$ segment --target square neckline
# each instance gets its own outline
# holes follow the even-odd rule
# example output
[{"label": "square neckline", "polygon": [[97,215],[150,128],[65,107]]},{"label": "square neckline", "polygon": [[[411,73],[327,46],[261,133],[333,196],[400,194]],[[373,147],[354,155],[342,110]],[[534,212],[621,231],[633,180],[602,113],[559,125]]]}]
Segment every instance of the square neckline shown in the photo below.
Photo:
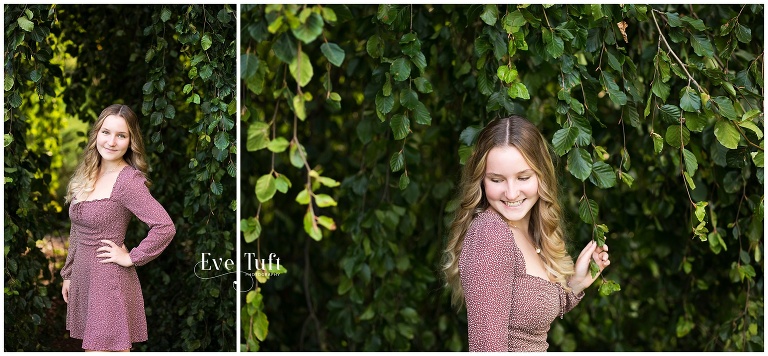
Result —
[{"label": "square neckline", "polygon": [[130,164],[127,164],[121,168],[110,190],[109,196],[107,197],[95,199],[85,200],[77,200],[75,197],[75,203],[74,201],[73,205],[78,205],[82,203],[94,202],[111,200],[114,193],[114,190],[123,172],[125,171],[126,167],[130,167]]},{"label": "square neckline", "polygon": [[522,266],[523,276],[526,277],[540,280],[548,283],[552,285],[559,285],[559,284],[550,280],[537,276],[528,273],[526,263],[525,256],[519,248],[516,242],[514,232],[508,228],[506,223],[503,218],[496,210],[490,207],[485,212],[491,211],[505,226],[507,231],[511,237],[514,251],[519,257],[522,261],[523,265]]}]

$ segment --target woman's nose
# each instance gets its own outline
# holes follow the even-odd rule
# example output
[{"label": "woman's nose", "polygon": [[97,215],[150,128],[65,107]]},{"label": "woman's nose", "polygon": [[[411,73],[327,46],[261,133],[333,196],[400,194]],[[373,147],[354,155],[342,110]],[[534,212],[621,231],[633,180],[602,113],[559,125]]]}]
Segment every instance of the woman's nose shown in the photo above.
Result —
[{"label": "woman's nose", "polygon": [[505,198],[509,200],[516,198],[519,194],[518,189],[516,185],[510,181],[507,185],[507,187],[505,193]]}]

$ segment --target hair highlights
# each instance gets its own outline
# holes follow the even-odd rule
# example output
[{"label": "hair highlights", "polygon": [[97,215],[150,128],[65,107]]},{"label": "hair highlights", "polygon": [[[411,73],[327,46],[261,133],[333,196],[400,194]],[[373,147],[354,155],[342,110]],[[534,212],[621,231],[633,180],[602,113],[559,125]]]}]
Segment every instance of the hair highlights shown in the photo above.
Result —
[{"label": "hair highlights", "polygon": [[539,181],[539,199],[530,212],[529,234],[535,243],[540,247],[545,267],[555,280],[568,290],[567,278],[574,273],[573,261],[567,252],[564,231],[561,225],[562,211],[558,198],[558,186],[550,147],[537,128],[523,117],[513,115],[507,118],[493,120],[480,133],[473,152],[466,161],[458,188],[460,204],[450,228],[442,265],[447,287],[452,291],[452,304],[459,309],[463,303],[464,297],[458,265],[465,235],[475,215],[487,209],[489,205],[482,184],[485,173],[488,152],[494,147],[503,146],[513,146],[519,150],[528,164],[535,172]]},{"label": "hair highlights", "polygon": [[[68,185],[65,202],[69,203],[79,194],[92,192],[101,166],[101,157],[98,152],[96,139],[105,119],[112,115],[118,116],[124,119],[128,127],[130,138],[130,145],[123,158],[128,164],[142,172],[146,178],[148,167],[146,162],[144,145],[137,116],[127,105],[114,104],[105,108],[100,114],[97,120],[94,124],[89,134],[87,144],[80,161]],[[148,178],[146,185],[150,185]]]}]

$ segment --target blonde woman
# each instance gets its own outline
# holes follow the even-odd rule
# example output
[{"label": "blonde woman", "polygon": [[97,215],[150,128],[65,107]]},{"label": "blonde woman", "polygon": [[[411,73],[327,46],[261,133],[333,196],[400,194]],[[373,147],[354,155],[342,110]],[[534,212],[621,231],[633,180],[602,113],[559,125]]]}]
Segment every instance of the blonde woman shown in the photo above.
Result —
[{"label": "blonde woman", "polygon": [[[149,193],[143,142],[136,115],[128,106],[115,104],[104,109],[90,132],[87,145],[80,162],[68,186],[66,201],[70,204],[69,215],[72,222],[67,259],[61,273],[63,280],[62,294],[67,306],[67,318],[66,325],[71,337],[83,340],[82,347],[87,351],[130,351],[132,343],[147,341],[147,329],[143,298],[135,266],[141,266],[156,258],[169,244],[175,234],[175,228],[167,212]],[[148,234],[130,253],[124,244],[126,229],[133,215],[151,227]]]},{"label": "blonde woman", "polygon": [[554,319],[573,309],[584,295],[583,291],[594,282],[589,270],[590,259],[595,259],[601,271],[610,264],[607,244],[599,248],[593,240],[582,251],[575,264],[567,253],[561,221],[562,215],[557,195],[557,180],[548,144],[535,126],[521,116],[493,120],[479,134],[476,146],[464,168],[459,189],[461,203],[451,227],[443,268],[454,306],[466,305],[470,351],[547,351],[547,333]]}]

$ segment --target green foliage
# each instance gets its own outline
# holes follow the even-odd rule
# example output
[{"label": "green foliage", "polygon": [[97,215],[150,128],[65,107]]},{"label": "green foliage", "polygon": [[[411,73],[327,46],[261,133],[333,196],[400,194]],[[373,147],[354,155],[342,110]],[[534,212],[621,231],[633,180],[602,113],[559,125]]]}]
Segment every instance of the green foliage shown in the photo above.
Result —
[{"label": "green foliage", "polygon": [[[762,29],[763,5],[590,5],[307,5],[250,5],[242,7],[242,138],[249,150],[242,158],[246,250],[276,252],[293,272],[270,280],[244,308],[243,324],[261,326],[245,330],[241,350],[466,350],[466,319],[452,310],[438,270],[447,226],[458,203],[452,199],[461,164],[470,152],[477,131],[493,118],[522,113],[538,126],[561,158],[558,168],[573,255],[591,238],[610,245],[612,264],[578,308],[552,326],[551,350],[763,350],[763,314],[763,40]],[[263,175],[298,183],[275,195],[253,193]],[[319,183],[310,173],[342,182],[324,191],[335,202],[322,209],[316,196]],[[318,211],[341,223],[339,229],[318,229]],[[281,137],[290,142],[290,153],[266,150],[268,143]],[[269,324],[261,323],[262,314],[269,315]],[[330,51],[332,42],[342,51]]]},{"label": "green foliage", "polygon": [[[6,39],[14,37],[13,51],[6,52],[5,131],[14,138],[6,148],[6,228],[6,265],[17,264],[25,269],[16,271],[6,270],[6,348],[14,350],[60,350],[65,334],[63,320],[66,314],[60,295],[61,280],[56,266],[53,276],[35,241],[69,224],[67,214],[53,208],[63,205],[63,198],[46,185],[67,185],[51,178],[66,177],[51,162],[62,157],[58,147],[81,152],[82,147],[67,146],[58,135],[67,122],[43,112],[50,102],[57,103],[57,110],[66,110],[66,116],[92,124],[104,106],[117,102],[129,104],[139,116],[149,163],[152,195],[164,205],[177,226],[177,235],[168,249],[155,261],[138,269],[145,299],[150,341],[136,346],[141,350],[232,351],[235,328],[235,291],[225,278],[201,280],[192,271],[204,252],[223,259],[234,257],[236,150],[235,126],[236,102],[236,73],[235,8],[225,5],[196,5],[136,6],[6,5],[6,18],[24,16],[35,25],[31,33],[6,20]],[[55,144],[43,155],[28,149],[41,140],[34,136],[36,125],[46,128]],[[134,221],[127,231],[126,246],[136,246],[147,233],[146,225]],[[33,95],[41,100],[27,100]]]}]

